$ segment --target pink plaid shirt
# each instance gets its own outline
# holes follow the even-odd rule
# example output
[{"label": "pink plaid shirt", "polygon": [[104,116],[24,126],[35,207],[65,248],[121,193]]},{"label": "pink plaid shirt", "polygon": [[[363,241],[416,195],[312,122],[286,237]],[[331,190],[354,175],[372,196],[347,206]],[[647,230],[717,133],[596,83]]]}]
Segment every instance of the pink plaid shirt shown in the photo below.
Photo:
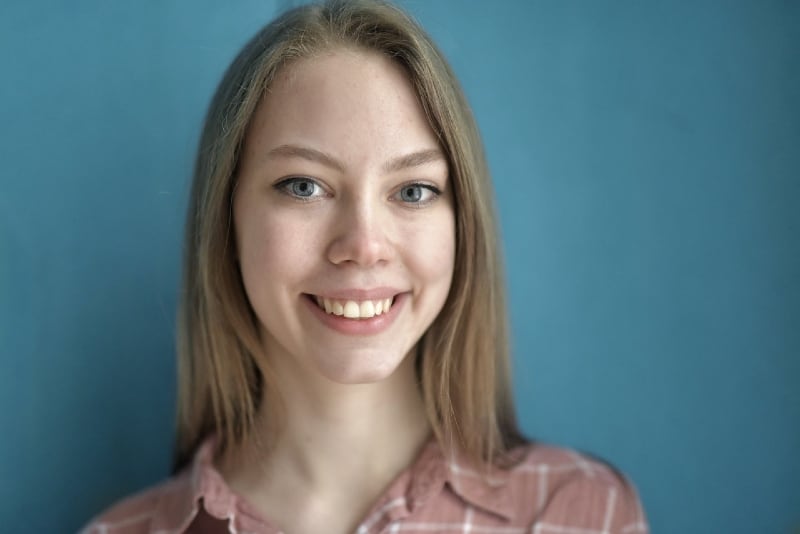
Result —
[{"label": "pink plaid shirt", "polygon": [[[520,460],[509,470],[493,470],[488,476],[480,474],[459,455],[447,458],[435,441],[430,441],[413,464],[392,482],[357,528],[356,534],[405,533],[588,534],[647,534],[648,526],[636,492],[630,483],[606,466],[572,451],[535,444],[514,451]],[[240,533],[276,534],[282,532],[262,516],[244,499],[233,492],[213,465],[213,440],[208,440],[199,449],[190,468],[159,485],[122,501],[99,516],[83,529],[82,534],[107,534]]]}]

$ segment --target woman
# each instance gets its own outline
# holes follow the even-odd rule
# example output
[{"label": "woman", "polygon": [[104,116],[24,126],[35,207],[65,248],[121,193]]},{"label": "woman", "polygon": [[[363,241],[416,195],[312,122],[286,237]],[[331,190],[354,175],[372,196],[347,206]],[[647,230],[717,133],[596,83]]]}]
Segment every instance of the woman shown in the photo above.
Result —
[{"label": "woman", "polygon": [[466,532],[647,532],[635,490],[609,468],[568,451],[526,443],[516,427],[509,384],[506,318],[489,176],[473,117],[448,65],[423,31],[397,8],[377,2],[339,1],[291,10],[262,30],[235,59],[213,99],[201,140],[187,226],[184,282],[179,333],[179,397],[176,475],[166,483],[123,501],[93,521],[85,532],[285,532],[289,533]]}]

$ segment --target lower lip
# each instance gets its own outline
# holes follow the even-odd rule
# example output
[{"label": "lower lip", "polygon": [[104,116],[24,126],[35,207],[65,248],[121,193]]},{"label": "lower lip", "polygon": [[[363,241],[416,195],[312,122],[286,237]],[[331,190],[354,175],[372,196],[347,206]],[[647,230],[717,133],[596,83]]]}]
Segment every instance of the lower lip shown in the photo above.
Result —
[{"label": "lower lip", "polygon": [[342,334],[356,336],[366,336],[378,334],[389,328],[394,321],[405,302],[407,294],[399,294],[394,297],[392,305],[389,311],[373,317],[364,319],[350,319],[332,314],[328,314],[316,304],[313,296],[308,295],[304,295],[304,299],[314,315],[326,326]]}]

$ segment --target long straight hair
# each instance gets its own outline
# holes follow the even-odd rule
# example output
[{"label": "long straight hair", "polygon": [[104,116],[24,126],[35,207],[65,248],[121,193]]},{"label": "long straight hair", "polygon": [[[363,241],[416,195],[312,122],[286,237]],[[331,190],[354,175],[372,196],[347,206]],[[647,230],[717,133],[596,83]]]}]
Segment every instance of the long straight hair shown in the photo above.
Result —
[{"label": "long straight hair", "polygon": [[203,438],[216,434],[220,452],[254,438],[254,419],[259,410],[270,410],[270,420],[280,420],[282,407],[270,366],[259,339],[258,321],[249,303],[236,261],[231,202],[243,140],[256,108],[279,70],[291,67],[292,62],[338,48],[377,51],[401,65],[411,81],[429,123],[447,157],[455,201],[456,232],[455,263],[452,285],[442,310],[415,347],[416,368],[427,415],[437,439],[446,448],[458,448],[474,460],[489,466],[511,447],[523,441],[516,424],[511,396],[506,304],[490,177],[474,118],[454,74],[441,53],[417,23],[395,6],[381,1],[337,0],[290,10],[262,29],[242,50],[226,72],[212,100],[200,140],[186,223],[183,282],[178,325],[178,369],[179,381],[175,470],[185,465]]}]

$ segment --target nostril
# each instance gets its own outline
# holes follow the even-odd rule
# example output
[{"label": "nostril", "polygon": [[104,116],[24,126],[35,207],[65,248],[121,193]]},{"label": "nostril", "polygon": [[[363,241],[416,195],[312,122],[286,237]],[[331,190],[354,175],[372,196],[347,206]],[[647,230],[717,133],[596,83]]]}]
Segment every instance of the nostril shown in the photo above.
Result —
[{"label": "nostril", "polygon": [[348,263],[368,267],[390,259],[391,255],[390,247],[386,243],[379,240],[371,239],[363,239],[343,238],[332,243],[328,251],[328,257],[331,262],[337,265]]}]

